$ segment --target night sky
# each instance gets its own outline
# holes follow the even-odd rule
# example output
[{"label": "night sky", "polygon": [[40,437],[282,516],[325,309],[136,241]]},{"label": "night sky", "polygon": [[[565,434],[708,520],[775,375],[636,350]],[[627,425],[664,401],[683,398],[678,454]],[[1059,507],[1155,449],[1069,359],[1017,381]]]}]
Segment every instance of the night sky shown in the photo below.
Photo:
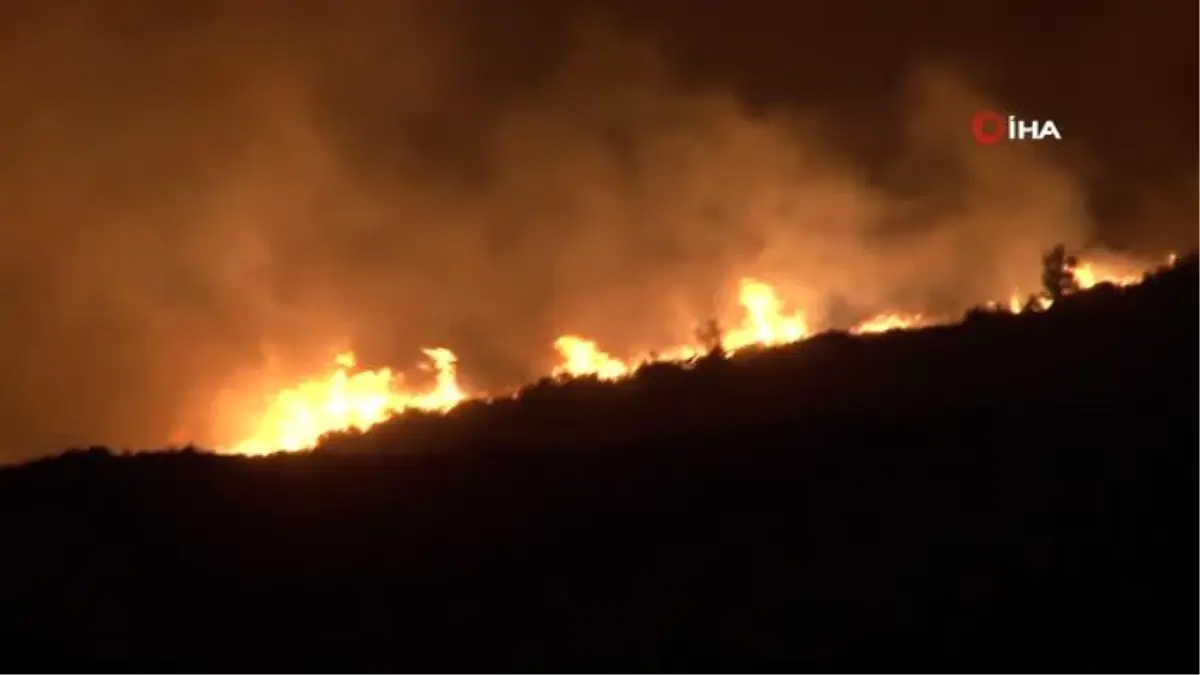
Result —
[{"label": "night sky", "polygon": [[[1197,8],[1187,0],[1099,0],[1076,12],[1063,3],[845,0],[818,4],[701,0],[487,3],[463,0],[378,2],[244,1],[157,2],[6,2],[0,11],[0,458],[8,461],[89,443],[154,447],[180,428],[204,441],[218,391],[253,380],[266,364],[311,367],[335,345],[354,347],[370,366],[411,367],[420,346],[448,346],[462,357],[464,380],[484,389],[523,381],[547,370],[554,334],[593,334],[617,348],[643,348],[667,340],[681,318],[719,313],[730,281],[745,273],[767,276],[820,319],[893,307],[958,310],[1037,279],[1037,253],[1054,242],[1152,256],[1197,245]],[[979,149],[969,142],[969,115],[983,106],[1057,122],[1062,144]]]}]

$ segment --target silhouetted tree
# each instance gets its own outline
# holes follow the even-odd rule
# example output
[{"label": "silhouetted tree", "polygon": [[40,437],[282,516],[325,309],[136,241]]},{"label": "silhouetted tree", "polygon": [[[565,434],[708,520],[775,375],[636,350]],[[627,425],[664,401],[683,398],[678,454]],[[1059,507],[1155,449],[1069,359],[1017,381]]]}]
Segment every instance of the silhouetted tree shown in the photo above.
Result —
[{"label": "silhouetted tree", "polygon": [[969,308],[964,314],[963,319],[964,323],[978,323],[984,321],[992,321],[1003,315],[1004,311],[998,306],[992,305],[981,305]]},{"label": "silhouetted tree", "polygon": [[707,355],[712,356],[717,355],[724,356],[724,351],[722,343],[722,331],[718,322],[716,319],[709,319],[695,329],[695,336],[697,340],[704,348]]},{"label": "silhouetted tree", "polygon": [[66,460],[87,461],[104,461],[112,458],[114,454],[108,447],[102,446],[92,446],[85,448],[73,448],[68,450],[62,454],[62,458]]},{"label": "silhouetted tree", "polygon": [[1058,301],[1063,297],[1079,290],[1079,285],[1073,270],[1077,264],[1077,260],[1074,256],[1068,255],[1065,248],[1062,244],[1058,244],[1044,254],[1042,260],[1042,285],[1047,297],[1053,301]]}]

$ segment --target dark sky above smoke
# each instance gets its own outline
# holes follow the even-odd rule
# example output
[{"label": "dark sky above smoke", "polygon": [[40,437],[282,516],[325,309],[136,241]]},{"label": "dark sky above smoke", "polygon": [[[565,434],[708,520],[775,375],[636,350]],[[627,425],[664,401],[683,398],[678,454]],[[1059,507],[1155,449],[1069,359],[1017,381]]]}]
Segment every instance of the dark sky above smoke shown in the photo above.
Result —
[{"label": "dark sky above smoke", "polygon": [[[410,367],[422,346],[447,346],[462,357],[463,378],[481,389],[515,383],[546,371],[555,334],[592,334],[618,353],[672,341],[696,318],[723,312],[737,277],[763,276],[821,321],[888,308],[959,308],[1036,282],[1037,253],[1053,241],[1154,254],[1197,241],[1197,52],[1194,5],[1182,0],[1100,0],[1082,14],[1036,2],[913,3],[849,0],[808,9],[800,3],[699,0],[483,3],[477,0],[132,2],[5,3],[0,14],[0,459],[17,459],[77,444],[160,445],[179,427],[204,440],[210,403],[221,389],[270,368],[312,369],[337,346],[354,347],[368,366]],[[1066,140],[1054,146],[978,148],[969,143],[969,115],[982,105],[1058,122]]]}]

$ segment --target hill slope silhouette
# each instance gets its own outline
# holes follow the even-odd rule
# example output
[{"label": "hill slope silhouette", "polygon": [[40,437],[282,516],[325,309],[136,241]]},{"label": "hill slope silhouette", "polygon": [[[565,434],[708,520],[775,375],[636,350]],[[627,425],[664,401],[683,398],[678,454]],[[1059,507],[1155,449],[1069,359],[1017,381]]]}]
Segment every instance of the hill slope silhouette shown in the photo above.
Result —
[{"label": "hill slope silhouette", "polygon": [[0,662],[15,670],[237,671],[574,670],[1190,670],[1196,668],[1198,269],[1192,257],[1132,288],[1104,286],[1065,298],[1047,312],[1016,316],[976,313],[957,326],[865,337],[827,334],[798,345],[730,359],[707,358],[691,369],[658,365],[621,384],[543,381],[512,400],[469,404],[444,418],[408,417],[360,434],[337,436],[316,452],[251,460],[186,451],[117,456],[96,448],[0,471],[0,550],[3,561]]}]

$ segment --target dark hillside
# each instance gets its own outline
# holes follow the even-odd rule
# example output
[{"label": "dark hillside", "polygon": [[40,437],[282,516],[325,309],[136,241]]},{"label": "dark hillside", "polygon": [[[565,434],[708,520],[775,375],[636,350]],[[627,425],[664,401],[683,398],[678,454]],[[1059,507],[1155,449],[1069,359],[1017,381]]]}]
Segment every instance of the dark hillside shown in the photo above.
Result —
[{"label": "dark hillside", "polygon": [[654,365],[624,384],[542,382],[512,400],[467,405],[445,418],[411,418],[335,439],[318,452],[253,460],[188,452],[117,457],[97,448],[0,472],[0,665],[11,671],[144,671],[687,670],[953,670],[1192,671],[1198,668],[1197,626],[1200,273],[1192,258],[1134,288],[1103,287],[1068,297],[1046,313],[1016,316],[977,314],[959,326],[862,338],[832,333],[786,349],[700,362],[693,370]]}]

